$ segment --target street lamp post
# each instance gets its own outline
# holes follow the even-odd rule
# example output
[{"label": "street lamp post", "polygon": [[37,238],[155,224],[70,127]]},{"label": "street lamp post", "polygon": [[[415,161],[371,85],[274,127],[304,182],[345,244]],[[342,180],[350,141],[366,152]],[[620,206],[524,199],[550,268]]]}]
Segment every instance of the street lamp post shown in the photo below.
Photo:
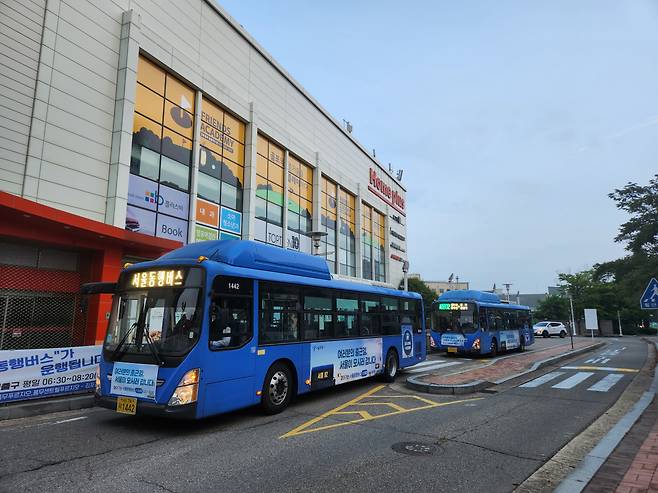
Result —
[{"label": "street lamp post", "polygon": [[404,287],[404,291],[408,291],[408,281],[409,261],[404,259],[402,267],[403,273]]},{"label": "street lamp post", "polygon": [[313,255],[319,255],[319,251],[321,244],[321,238],[327,235],[327,233],[323,231],[312,231],[310,234],[313,245],[314,251]]}]

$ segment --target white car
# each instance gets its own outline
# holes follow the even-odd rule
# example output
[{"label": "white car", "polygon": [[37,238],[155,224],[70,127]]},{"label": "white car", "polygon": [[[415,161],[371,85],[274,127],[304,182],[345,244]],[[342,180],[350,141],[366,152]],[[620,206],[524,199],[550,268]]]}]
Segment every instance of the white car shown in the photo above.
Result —
[{"label": "white car", "polygon": [[567,329],[564,324],[560,322],[546,321],[541,322],[537,323],[533,326],[533,329],[535,336],[542,336],[546,338],[552,335],[558,335],[563,339],[567,334]]}]

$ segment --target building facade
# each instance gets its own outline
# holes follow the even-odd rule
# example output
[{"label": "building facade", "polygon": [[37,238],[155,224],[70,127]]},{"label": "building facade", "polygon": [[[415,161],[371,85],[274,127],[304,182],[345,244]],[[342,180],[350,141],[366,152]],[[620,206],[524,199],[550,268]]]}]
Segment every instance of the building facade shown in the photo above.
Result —
[{"label": "building facade", "polygon": [[[406,192],[403,186],[264,50],[232,17],[213,1],[191,0],[153,2],[146,0],[1,0],[4,18],[0,41],[10,49],[0,53],[0,103],[6,116],[0,132],[0,212],[10,220],[0,225],[0,240],[15,249],[27,244],[38,252],[54,246],[75,255],[79,279],[114,280],[123,261],[151,258],[183,243],[213,239],[249,239],[324,257],[335,276],[399,286],[406,254]],[[105,318],[108,300],[100,296],[90,320],[97,322]],[[20,293],[24,290],[14,281],[0,285],[0,293]],[[35,224],[19,220],[30,209],[34,221],[45,222],[41,232],[34,230]],[[100,340],[103,326],[86,333],[85,342]],[[77,224],[62,234],[49,234],[50,229],[65,228],[67,221]],[[322,233],[318,249],[311,240],[311,232]],[[13,256],[0,254],[0,263],[11,264]],[[40,269],[36,259],[27,268]]]}]

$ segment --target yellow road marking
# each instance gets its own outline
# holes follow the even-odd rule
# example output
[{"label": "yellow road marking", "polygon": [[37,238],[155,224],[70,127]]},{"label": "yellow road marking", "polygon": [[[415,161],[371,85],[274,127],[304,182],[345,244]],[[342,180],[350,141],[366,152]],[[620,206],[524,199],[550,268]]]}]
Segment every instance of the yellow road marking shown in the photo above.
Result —
[{"label": "yellow road marking", "polygon": [[581,370],[593,370],[608,371],[619,372],[636,373],[641,370],[636,369],[622,368],[608,367],[586,366],[565,366],[560,369]]},{"label": "yellow road marking", "polygon": [[[385,385],[379,385],[341,405],[324,413],[319,416],[304,423],[283,435],[279,438],[287,438],[295,436],[364,422],[379,419],[390,416],[398,415],[411,412],[457,404],[469,401],[481,400],[482,398],[463,399],[455,401],[440,403],[414,395],[386,396],[377,396],[373,395],[378,391],[385,387]],[[397,404],[389,402],[360,402],[361,399],[379,397],[393,398],[402,397],[416,399],[426,404],[424,405],[411,408],[405,408]],[[347,411],[346,408],[357,405],[360,406],[366,405],[373,406],[379,406],[386,405],[396,410],[380,415],[373,415],[363,410]],[[312,426],[330,416],[335,415],[348,415],[351,414],[356,414],[362,417],[355,419],[312,428]]]}]

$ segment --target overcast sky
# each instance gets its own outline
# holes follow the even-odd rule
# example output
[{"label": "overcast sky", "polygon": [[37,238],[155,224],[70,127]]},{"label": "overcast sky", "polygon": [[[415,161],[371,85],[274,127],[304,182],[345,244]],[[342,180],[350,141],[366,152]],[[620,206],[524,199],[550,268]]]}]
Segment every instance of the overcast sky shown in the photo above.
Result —
[{"label": "overcast sky", "polygon": [[513,282],[512,292],[539,293],[555,283],[558,272],[572,272],[624,255],[623,246],[612,241],[624,216],[606,194],[629,181],[646,183],[658,169],[658,4],[655,0],[435,1],[334,0],[330,1],[275,1],[223,0],[219,2],[337,119],[351,120],[355,136],[368,148],[375,147],[380,161],[405,169],[403,182],[407,189],[409,255],[411,270],[430,280],[444,280],[453,272],[476,289],[490,289],[493,283]]}]

